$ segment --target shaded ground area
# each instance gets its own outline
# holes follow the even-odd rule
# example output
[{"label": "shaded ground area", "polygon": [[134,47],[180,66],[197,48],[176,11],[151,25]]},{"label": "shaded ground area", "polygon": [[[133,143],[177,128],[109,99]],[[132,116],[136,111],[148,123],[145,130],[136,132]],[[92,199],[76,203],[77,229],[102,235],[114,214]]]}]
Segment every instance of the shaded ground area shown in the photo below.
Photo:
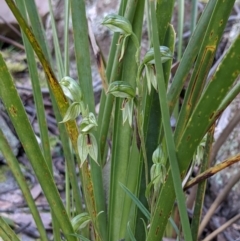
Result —
[{"label": "shaded ground area", "polygon": [[[211,207],[212,203],[221,195],[223,195],[222,201],[218,206],[212,217],[204,229],[202,238],[207,236],[228,221],[235,217],[239,217],[220,234],[210,240],[223,241],[230,241],[237,240],[240,236],[240,223],[239,219],[240,201],[240,184],[237,182],[240,178],[239,173],[240,164],[236,164],[211,178],[208,182],[207,193],[204,205],[203,214],[205,215]],[[0,215],[8,217],[14,230],[22,235],[22,240],[32,240],[38,238],[38,233],[33,220],[29,212],[23,197],[8,167],[0,155]],[[7,41],[3,43],[3,55],[13,76],[16,81],[16,85],[30,120],[37,136],[39,136],[39,129],[37,123],[31,84],[28,74],[26,57],[24,52]],[[0,127],[4,130],[21,165],[22,170],[31,188],[31,192],[40,211],[45,227],[51,236],[51,220],[49,207],[44,197],[21,146],[17,139],[13,128],[3,107],[0,104]],[[219,163],[228,157],[236,154],[240,152],[240,135],[238,122],[240,121],[239,113],[240,105],[240,97],[238,97],[223,114],[219,121],[215,135],[215,141],[221,138],[226,141],[213,159],[213,163]],[[47,89],[44,75],[39,64],[39,73],[41,77],[42,91],[51,141],[54,171],[54,177],[61,195],[64,201],[64,188],[65,178],[64,161],[62,155],[62,149],[60,144],[58,135],[57,124],[53,114],[49,93]],[[105,55],[107,55],[110,39],[110,32],[102,28],[100,24],[101,17],[107,12],[114,12],[117,5],[108,3],[104,1],[99,6],[89,2],[88,13],[92,20],[94,31],[99,44],[102,48]],[[215,61],[216,65],[221,58],[226,48],[234,37],[240,33],[240,8],[236,4],[230,18],[216,55]],[[93,83],[97,104],[101,87],[101,82],[96,70],[95,64],[93,59]],[[189,24],[191,6],[188,0],[186,2],[186,15],[184,39],[186,44],[190,37]],[[61,28],[62,30],[63,19],[61,7],[55,2],[57,11],[56,15],[59,31],[59,36],[62,36]],[[46,29],[50,46],[52,46],[52,41],[51,30],[49,27],[49,20],[47,17],[46,24]],[[234,187],[230,187],[228,192],[221,194],[224,189],[234,176],[236,180]],[[72,49],[70,49],[72,63],[71,76],[76,79],[76,74]],[[221,134],[235,117],[236,120],[228,133]],[[177,6],[173,22],[176,28],[177,16]],[[203,11],[204,5],[199,2],[199,11]],[[146,30],[143,31],[144,41],[147,42],[146,35]],[[194,189],[190,189],[189,198],[194,194]],[[188,212],[191,214],[191,207]],[[215,64],[212,69],[216,68]]]}]

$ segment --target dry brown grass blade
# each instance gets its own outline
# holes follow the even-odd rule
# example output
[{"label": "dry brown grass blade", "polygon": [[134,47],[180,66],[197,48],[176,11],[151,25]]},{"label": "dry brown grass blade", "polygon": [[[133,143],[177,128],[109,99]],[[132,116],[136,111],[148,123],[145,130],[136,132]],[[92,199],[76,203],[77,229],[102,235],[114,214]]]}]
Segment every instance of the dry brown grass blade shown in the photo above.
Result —
[{"label": "dry brown grass blade", "polygon": [[220,204],[227,196],[230,191],[235,184],[239,181],[240,177],[240,172],[237,173],[237,174],[230,179],[213,203],[209,209],[207,213],[204,217],[199,228],[199,232],[198,235],[199,237],[206,226],[217,208]]},{"label": "dry brown grass blade", "polygon": [[227,159],[221,163],[215,166],[210,168],[204,172],[200,174],[196,177],[190,181],[185,185],[184,190],[186,190],[191,187],[204,180],[214,175],[220,171],[230,166],[235,163],[240,161],[240,154],[239,154],[235,156]]},{"label": "dry brown grass blade", "polygon": [[231,225],[235,222],[240,219],[240,214],[238,214],[231,219],[221,226],[216,230],[206,237],[203,241],[209,241],[214,240],[212,239],[218,235],[218,234],[222,232]]}]

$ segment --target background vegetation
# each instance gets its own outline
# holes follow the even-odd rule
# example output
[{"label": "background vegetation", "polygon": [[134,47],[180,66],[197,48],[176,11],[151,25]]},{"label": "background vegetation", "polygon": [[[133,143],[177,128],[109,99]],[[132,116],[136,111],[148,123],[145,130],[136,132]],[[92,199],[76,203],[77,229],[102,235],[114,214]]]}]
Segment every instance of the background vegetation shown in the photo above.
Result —
[{"label": "background vegetation", "polygon": [[[171,0],[165,1],[121,0],[118,13],[109,15],[104,18],[102,24],[114,32],[108,59],[104,59],[89,30],[84,0],[65,1],[65,37],[64,54],[60,49],[53,20],[52,23],[56,60],[53,61],[46,44],[45,36],[34,1],[6,0],[21,28],[33,89],[41,140],[39,144],[23,105],[2,55],[0,55],[0,97],[49,204],[51,210],[54,240],[107,240],[111,241],[128,240],[160,240],[168,236],[189,241],[198,239],[200,220],[206,184],[205,179],[213,173],[239,160],[239,156],[233,157],[211,170],[210,155],[216,121],[223,111],[239,92],[239,83],[235,82],[240,72],[240,36],[238,35],[231,44],[214,72],[209,76],[217,48],[235,1],[215,0],[209,1],[197,22],[197,1],[193,1],[191,38],[183,52],[183,1],[178,0],[178,42],[175,50],[175,31],[171,23],[175,1]],[[52,158],[36,60],[36,55],[44,70],[58,127],[66,165],[66,202],[61,199],[53,178]],[[49,240],[38,211],[17,161],[1,130],[0,135],[0,148],[20,187],[36,223],[42,240]],[[93,48],[103,85],[99,110],[96,114],[92,82],[90,52],[90,42]],[[188,180],[197,161],[201,167],[200,174],[192,182],[199,183],[192,218],[188,216],[185,191],[191,184]],[[75,54],[78,76],[78,80],[73,80],[69,74],[69,64],[68,27],[71,19],[73,29]],[[0,217],[0,236],[5,240],[19,240],[18,236],[13,232],[4,219]],[[141,54],[141,40],[144,15],[148,24],[149,50],[143,57]],[[175,75],[171,76],[171,70],[175,52],[178,65]],[[103,179],[106,175],[110,175],[109,190],[104,190]],[[179,100],[184,85],[187,86],[183,100]],[[176,120],[176,125],[171,126],[171,118]]]}]

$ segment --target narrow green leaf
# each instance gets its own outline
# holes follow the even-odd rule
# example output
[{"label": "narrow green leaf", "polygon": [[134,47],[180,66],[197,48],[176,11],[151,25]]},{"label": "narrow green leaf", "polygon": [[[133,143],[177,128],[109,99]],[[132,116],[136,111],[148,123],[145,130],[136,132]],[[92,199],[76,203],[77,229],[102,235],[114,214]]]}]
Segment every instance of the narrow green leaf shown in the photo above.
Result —
[{"label": "narrow green leaf", "polygon": [[145,207],[133,193],[126,187],[121,183],[119,183],[119,184],[126,193],[132,200],[137,206],[145,216],[149,221],[150,219],[150,214],[149,212]]},{"label": "narrow green leaf", "polygon": [[[167,148],[167,152],[172,172],[174,173],[173,177],[174,187],[177,199],[181,221],[184,235],[185,239],[191,241],[192,239],[190,228],[185,201],[185,196],[182,189],[180,173],[176,153],[175,145],[170,124],[170,117],[168,108],[167,104],[166,89],[164,78],[160,52],[159,51],[159,42],[157,30],[157,26],[155,9],[154,0],[150,1],[151,7],[152,32],[154,52],[156,65],[156,73],[158,85],[159,93],[159,98],[161,109],[162,119]],[[159,228],[159,222],[155,219],[151,224],[147,240],[156,240],[156,238],[162,238],[160,232],[158,232]],[[154,213],[156,216],[157,208]]]},{"label": "narrow green leaf", "polygon": [[24,176],[22,172],[18,161],[12,151],[1,129],[0,130],[0,150],[3,155],[13,174],[22,192],[31,212],[33,216],[34,220],[36,224],[42,240],[47,241],[48,240],[45,228],[42,221],[36,205],[34,200],[29,189]]},{"label": "narrow green leaf", "polygon": [[[12,79],[7,69],[7,67],[0,53],[0,97],[6,109],[13,124],[26,153],[46,197],[48,201],[51,206],[53,211],[57,218],[65,236],[73,231],[71,224],[69,220],[64,206],[61,200],[53,179],[42,153],[37,141],[31,125],[27,116],[20,98],[15,87]],[[71,240],[75,240],[73,237]]]},{"label": "narrow green leaf", "polygon": [[128,221],[127,228],[128,234],[130,238],[131,241],[136,241],[136,240],[130,226],[130,224]]},{"label": "narrow green leaf", "polygon": [[77,234],[71,234],[69,235],[74,236],[80,239],[80,241],[92,241],[90,240],[89,239],[84,237],[83,235]]},{"label": "narrow green leaf", "polygon": [[16,234],[14,232],[9,226],[4,219],[0,216],[0,234],[4,234],[3,235],[5,234],[7,239],[5,240],[8,241],[8,240],[15,241],[20,241],[20,240]]}]

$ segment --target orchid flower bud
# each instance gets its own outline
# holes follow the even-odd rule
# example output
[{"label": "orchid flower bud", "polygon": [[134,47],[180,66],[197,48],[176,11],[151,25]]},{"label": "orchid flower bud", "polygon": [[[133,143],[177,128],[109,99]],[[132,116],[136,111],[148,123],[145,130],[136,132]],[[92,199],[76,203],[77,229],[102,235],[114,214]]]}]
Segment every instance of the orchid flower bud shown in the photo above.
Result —
[{"label": "orchid flower bud", "polygon": [[81,104],[78,102],[73,102],[68,108],[66,113],[63,119],[60,123],[64,123],[70,120],[75,120],[75,118],[76,118],[80,115],[81,111]]},{"label": "orchid flower bud", "polygon": [[[138,69],[137,77],[137,81],[139,81],[143,72],[144,68],[146,69],[146,73],[148,90],[148,91],[150,95],[151,89],[151,84],[157,91],[157,82],[156,80],[154,68],[151,66],[155,65],[154,53],[154,49],[152,47],[145,55],[141,64]],[[161,60],[162,63],[164,63],[169,60],[173,58],[173,55],[168,47],[164,46],[160,46]]]},{"label": "orchid flower bud", "polygon": [[128,120],[130,126],[132,126],[133,110],[133,108],[134,104],[133,99],[125,99],[123,102],[122,112],[123,118],[123,124]]},{"label": "orchid flower bud", "polygon": [[131,99],[135,97],[135,91],[131,85],[128,82],[124,81],[113,81],[109,86],[107,93],[109,93],[115,96],[116,97]]},{"label": "orchid flower bud", "polygon": [[77,82],[73,79],[71,77],[65,76],[60,82],[60,84],[62,88],[65,95],[71,100],[75,102],[81,102],[83,98],[81,89]]},{"label": "orchid flower bud", "polygon": [[80,124],[80,128],[81,132],[87,133],[95,127],[97,126],[97,123],[96,118],[94,114],[90,112],[87,117],[83,118],[83,119]]},{"label": "orchid flower bud", "polygon": [[114,32],[118,32],[123,35],[126,36],[131,35],[132,33],[132,27],[130,22],[129,21],[129,20],[122,16],[115,14],[110,14],[106,16],[101,24],[107,27]]},{"label": "orchid flower bud", "polygon": [[86,212],[82,212],[84,213],[79,214],[73,218],[72,217],[71,223],[75,232],[76,232],[83,229],[84,228],[91,222],[91,218],[90,215]]},{"label": "orchid flower bud", "polygon": [[[139,65],[138,75],[140,76],[142,73],[143,69],[145,65],[151,65],[155,64],[154,54],[154,50],[155,49],[151,48],[150,49],[145,55],[140,66]],[[169,48],[165,46],[160,46],[161,62],[164,63],[167,61],[171,59],[173,59],[173,55]]]},{"label": "orchid flower bud", "polygon": [[153,152],[152,161],[153,159],[153,164],[150,171],[151,179],[154,185],[154,189],[156,192],[159,188],[161,183],[163,183],[165,179],[166,175],[166,159],[164,156],[163,151],[162,151],[160,146],[158,146],[156,150]]},{"label": "orchid flower bud", "polygon": [[78,137],[77,143],[78,147],[78,152],[81,162],[81,167],[87,159],[88,153],[92,159],[99,165],[97,161],[98,153],[98,148],[96,139],[94,135],[90,133],[81,133]]}]

